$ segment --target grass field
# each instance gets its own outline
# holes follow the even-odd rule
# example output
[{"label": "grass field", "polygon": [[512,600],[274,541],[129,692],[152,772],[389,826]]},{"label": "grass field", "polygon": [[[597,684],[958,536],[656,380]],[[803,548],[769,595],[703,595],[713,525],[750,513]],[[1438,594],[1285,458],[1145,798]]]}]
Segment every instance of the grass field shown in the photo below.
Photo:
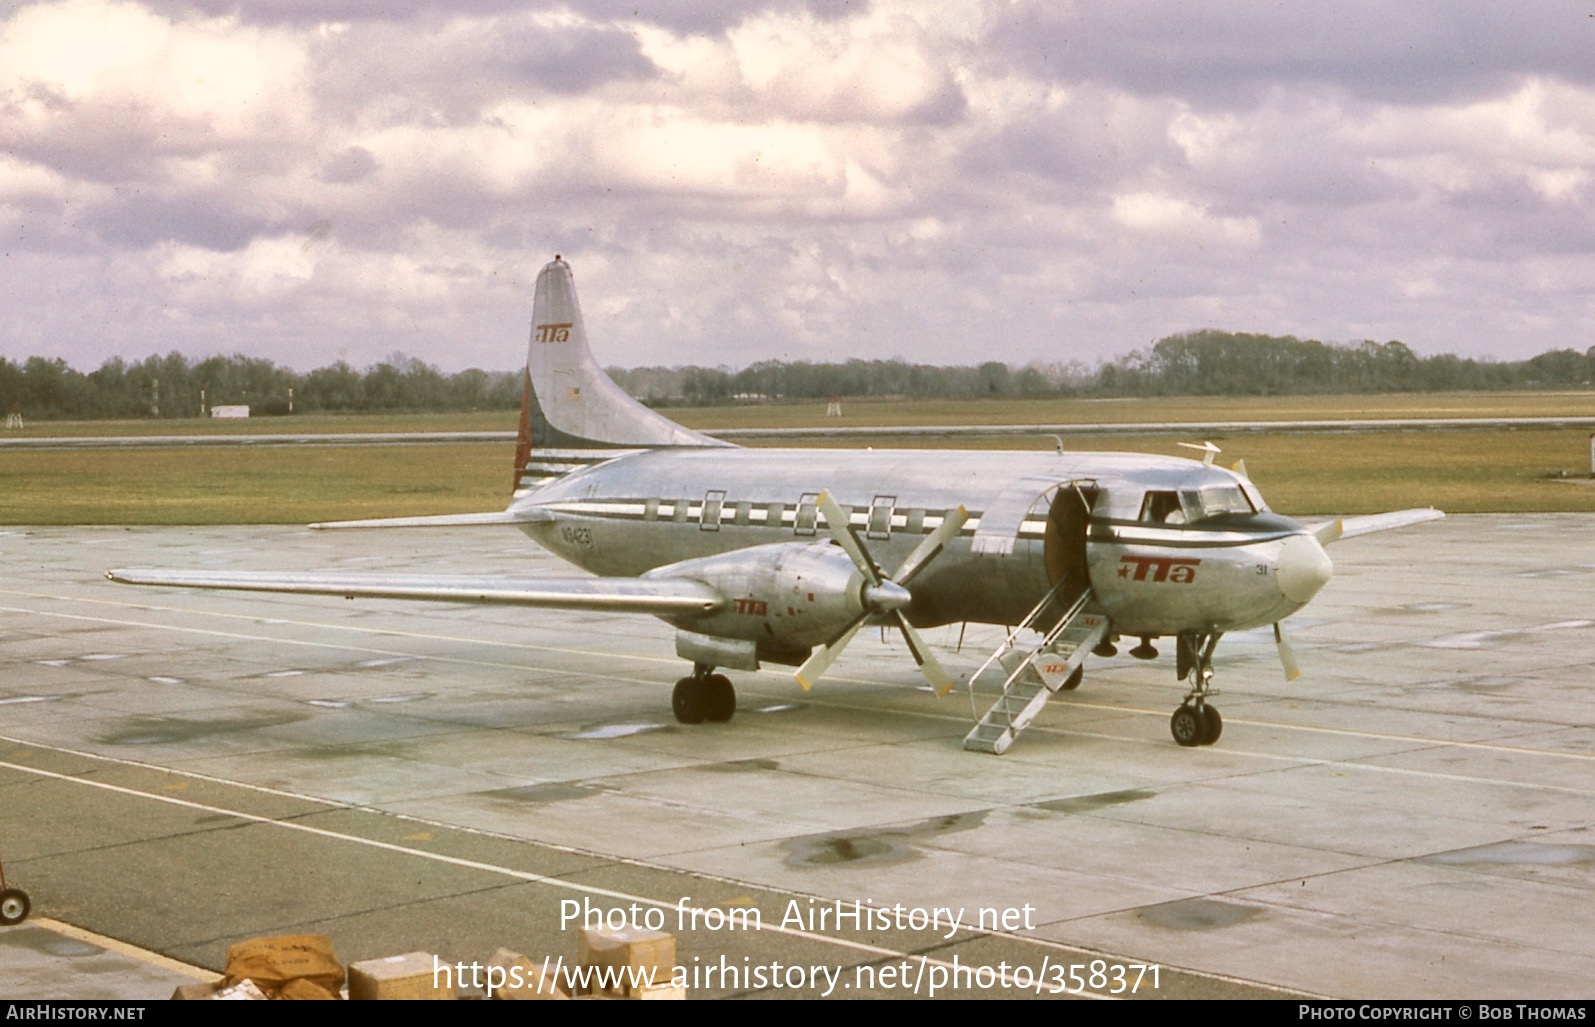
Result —
[{"label": "grass field", "polygon": [[[317,520],[495,510],[506,504],[514,443],[443,446],[82,450],[40,452],[0,451],[0,524],[160,524],[303,523]],[[1241,458],[1273,507],[1284,513],[1359,513],[1431,505],[1450,512],[1595,511],[1595,486],[1589,483],[1590,439],[1584,429],[1531,429],[1213,436],[1225,465]],[[844,425],[972,424],[1435,417],[1595,416],[1595,392],[1228,399],[870,403],[844,401]],[[23,435],[90,435],[513,430],[515,413],[502,411],[455,415],[267,417],[247,421],[59,422],[29,427]],[[707,429],[835,425],[819,404],[765,404],[666,411],[684,424]],[[1064,434],[1068,450],[1119,449],[1184,456],[1172,437],[1095,436],[1072,441]],[[848,441],[848,446],[1051,449],[1050,439]]]}]

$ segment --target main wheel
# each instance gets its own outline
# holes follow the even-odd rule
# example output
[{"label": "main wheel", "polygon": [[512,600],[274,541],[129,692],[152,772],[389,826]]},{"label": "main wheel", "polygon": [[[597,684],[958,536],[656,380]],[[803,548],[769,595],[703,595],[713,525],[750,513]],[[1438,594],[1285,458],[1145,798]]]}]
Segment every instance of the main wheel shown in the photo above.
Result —
[{"label": "main wheel", "polygon": [[1078,688],[1083,678],[1083,665],[1075,669],[1060,687],[1059,691],[1072,691]]},{"label": "main wheel", "polygon": [[707,713],[708,704],[704,682],[698,678],[686,677],[677,682],[673,691],[672,704],[674,715],[679,722],[686,724],[697,724],[703,721]]},{"label": "main wheel", "polygon": [[1217,709],[1210,705],[1204,705],[1203,710],[1206,730],[1201,744],[1210,745],[1218,741],[1222,733],[1223,725],[1222,719]]},{"label": "main wheel", "polygon": [[1176,742],[1182,746],[1190,747],[1204,744],[1207,732],[1206,718],[1200,710],[1188,704],[1182,704],[1172,715],[1170,723],[1171,734]]},{"label": "main wheel", "polygon": [[28,916],[31,906],[30,900],[26,893],[19,889],[8,888],[0,892],[0,925],[9,926],[21,923]]},{"label": "main wheel", "polygon": [[736,710],[736,696],[733,684],[725,675],[714,674],[705,679],[706,711],[706,719],[712,722],[725,722],[731,720]]}]

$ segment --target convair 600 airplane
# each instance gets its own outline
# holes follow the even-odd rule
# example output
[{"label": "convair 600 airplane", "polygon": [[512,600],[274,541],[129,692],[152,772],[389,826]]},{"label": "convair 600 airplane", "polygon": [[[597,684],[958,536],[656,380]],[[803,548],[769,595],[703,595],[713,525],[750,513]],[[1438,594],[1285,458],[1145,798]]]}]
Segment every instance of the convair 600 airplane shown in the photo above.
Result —
[{"label": "convair 600 airplane", "polygon": [[676,650],[694,669],[674,686],[673,713],[683,723],[730,720],[737,704],[731,682],[716,669],[756,670],[766,663],[795,667],[797,684],[809,689],[863,625],[895,625],[933,690],[944,695],[954,683],[915,629],[958,622],[1013,626],[1004,645],[968,677],[998,663],[1006,676],[1001,697],[965,739],[966,748],[1002,753],[1055,691],[1077,687],[1086,655],[1113,656],[1120,636],[1140,639],[1131,655],[1152,658],[1157,637],[1176,639],[1176,675],[1188,689],[1170,724],[1176,742],[1192,747],[1217,741],[1223,724],[1211,701],[1213,648],[1224,633],[1272,625],[1288,678],[1299,674],[1280,622],[1303,607],[1332,576],[1324,546],[1341,538],[1439,517],[1438,510],[1414,510],[1307,526],[1271,512],[1246,474],[1214,466],[1211,446],[1202,461],[1123,453],[742,449],[679,426],[625,395],[592,358],[569,267],[556,256],[537,278],[512,502],[499,513],[339,523],[326,527],[516,525],[541,545],[597,577],[498,580],[478,577],[117,570],[109,577],[124,583],[582,609],[655,615],[677,628]]}]

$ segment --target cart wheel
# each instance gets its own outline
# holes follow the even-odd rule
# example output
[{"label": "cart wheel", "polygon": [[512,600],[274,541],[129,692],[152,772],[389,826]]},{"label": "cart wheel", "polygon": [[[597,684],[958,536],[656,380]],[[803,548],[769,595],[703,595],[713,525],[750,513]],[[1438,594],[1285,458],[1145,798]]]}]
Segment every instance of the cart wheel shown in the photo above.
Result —
[{"label": "cart wheel", "polygon": [[9,926],[18,924],[25,920],[30,912],[31,904],[28,895],[20,889],[8,888],[0,892],[0,925]]}]

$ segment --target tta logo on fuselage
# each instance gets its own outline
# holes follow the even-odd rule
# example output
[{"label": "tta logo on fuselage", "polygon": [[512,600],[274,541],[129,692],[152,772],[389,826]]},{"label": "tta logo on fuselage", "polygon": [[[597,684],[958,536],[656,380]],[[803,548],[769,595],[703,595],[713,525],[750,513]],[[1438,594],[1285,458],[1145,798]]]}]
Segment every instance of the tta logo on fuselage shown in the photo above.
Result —
[{"label": "tta logo on fuselage", "polygon": [[573,321],[563,323],[547,323],[536,326],[534,341],[541,343],[556,343],[569,341],[570,331],[573,326]]},{"label": "tta logo on fuselage", "polygon": [[1118,577],[1135,581],[1190,583],[1194,581],[1197,567],[1202,563],[1199,559],[1122,556],[1118,568]]}]

